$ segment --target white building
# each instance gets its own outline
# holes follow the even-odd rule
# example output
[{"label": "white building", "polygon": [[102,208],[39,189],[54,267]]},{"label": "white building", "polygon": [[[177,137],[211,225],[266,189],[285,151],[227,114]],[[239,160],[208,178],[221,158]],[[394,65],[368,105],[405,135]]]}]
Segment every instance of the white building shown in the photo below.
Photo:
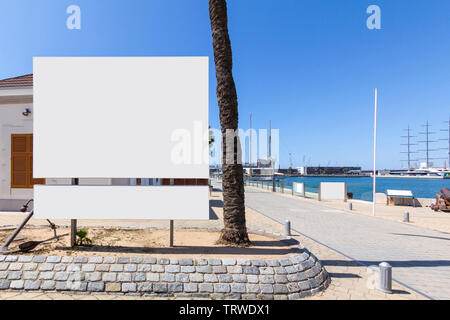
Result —
[{"label": "white building", "polygon": [[302,175],[307,175],[307,168],[306,166],[302,166],[297,168],[299,174]]},{"label": "white building", "polygon": [[0,81],[0,171],[0,210],[17,210],[25,200],[33,197],[33,185],[36,183],[42,183],[42,180],[32,180],[32,159],[33,103],[32,90],[33,81],[32,74]]}]

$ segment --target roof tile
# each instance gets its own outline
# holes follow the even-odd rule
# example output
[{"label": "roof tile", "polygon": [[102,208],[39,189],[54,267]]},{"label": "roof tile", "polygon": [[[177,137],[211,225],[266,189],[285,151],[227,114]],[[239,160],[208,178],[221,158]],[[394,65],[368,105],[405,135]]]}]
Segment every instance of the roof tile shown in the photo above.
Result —
[{"label": "roof tile", "polygon": [[29,74],[27,75],[19,76],[17,77],[0,80],[0,88],[13,87],[28,87],[33,86],[33,74]]}]

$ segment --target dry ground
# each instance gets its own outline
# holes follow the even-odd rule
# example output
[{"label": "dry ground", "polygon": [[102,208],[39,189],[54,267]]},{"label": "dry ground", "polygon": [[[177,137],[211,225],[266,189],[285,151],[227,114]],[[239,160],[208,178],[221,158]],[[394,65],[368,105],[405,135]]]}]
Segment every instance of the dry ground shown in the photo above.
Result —
[{"label": "dry ground", "polygon": [[[67,236],[39,246],[34,250],[24,254],[55,256],[96,256],[100,255],[107,256],[178,257],[176,258],[191,257],[197,258],[220,257],[247,258],[252,259],[268,259],[281,258],[286,255],[301,251],[297,247],[289,245],[273,237],[250,233],[249,236],[253,245],[249,247],[236,247],[219,245],[215,243],[219,237],[219,231],[205,231],[184,229],[174,231],[174,247],[169,247],[169,230],[131,230],[109,229],[88,228],[88,236],[92,241],[92,245],[72,248],[69,245],[69,240]],[[14,250],[21,243],[29,241],[38,241],[47,239],[53,236],[52,230],[48,228],[34,228],[30,227],[23,230],[17,240],[9,247]],[[2,242],[12,232],[4,230],[0,232],[0,238]],[[59,228],[57,234],[63,234],[70,231],[65,228]]]}]

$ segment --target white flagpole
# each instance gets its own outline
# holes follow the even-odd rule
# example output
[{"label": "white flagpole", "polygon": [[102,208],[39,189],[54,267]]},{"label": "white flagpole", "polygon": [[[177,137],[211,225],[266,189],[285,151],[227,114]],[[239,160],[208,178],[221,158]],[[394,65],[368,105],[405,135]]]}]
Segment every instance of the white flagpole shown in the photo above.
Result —
[{"label": "white flagpole", "polygon": [[377,136],[377,104],[378,90],[379,89],[375,88],[375,100],[374,121],[374,144],[373,165],[373,203],[372,208],[373,216],[375,216],[376,193],[376,156]]},{"label": "white flagpole", "polygon": [[252,177],[252,113],[250,113],[250,128],[249,145],[249,176]]}]

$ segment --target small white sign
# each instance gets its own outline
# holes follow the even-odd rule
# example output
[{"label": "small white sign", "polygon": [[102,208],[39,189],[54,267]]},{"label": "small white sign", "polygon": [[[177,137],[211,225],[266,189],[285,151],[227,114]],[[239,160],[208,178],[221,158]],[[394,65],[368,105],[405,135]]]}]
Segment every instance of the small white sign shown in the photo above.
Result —
[{"label": "small white sign", "polygon": [[295,182],[293,183],[294,193],[300,195],[305,196],[305,183],[302,182],[300,183]]},{"label": "small white sign", "polygon": [[319,200],[344,200],[344,202],[347,198],[346,192],[347,188],[346,189],[346,184],[342,182],[321,182],[319,188]]}]

